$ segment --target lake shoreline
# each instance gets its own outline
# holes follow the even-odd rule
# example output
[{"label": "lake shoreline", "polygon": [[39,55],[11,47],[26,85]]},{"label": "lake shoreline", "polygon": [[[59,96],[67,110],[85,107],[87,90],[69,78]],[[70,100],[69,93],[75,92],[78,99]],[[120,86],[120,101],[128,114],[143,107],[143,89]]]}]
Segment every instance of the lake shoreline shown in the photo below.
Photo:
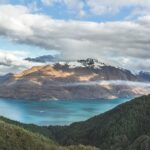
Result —
[{"label": "lake shoreline", "polygon": [[8,118],[14,120],[25,123],[40,125],[44,126],[51,125],[68,125],[74,122],[81,121],[83,121],[90,118],[94,116],[105,112],[117,106],[118,105],[123,103],[132,99],[122,98],[111,100],[102,99],[88,100],[63,100],[51,101],[53,100],[47,101],[25,101],[27,100],[1,99],[0,97],[0,115]]}]

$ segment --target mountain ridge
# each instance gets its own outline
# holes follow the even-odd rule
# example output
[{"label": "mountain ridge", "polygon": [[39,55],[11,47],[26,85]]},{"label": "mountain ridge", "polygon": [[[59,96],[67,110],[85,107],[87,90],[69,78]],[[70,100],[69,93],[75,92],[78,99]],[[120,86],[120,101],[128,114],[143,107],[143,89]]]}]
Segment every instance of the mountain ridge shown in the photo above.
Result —
[{"label": "mountain ridge", "polygon": [[[142,86],[148,81],[140,77],[131,73],[131,71],[125,69],[119,68],[114,67],[100,62],[94,59],[87,59],[85,60],[81,60],[74,62],[59,62],[57,63],[38,66],[35,66],[20,73],[14,74],[9,74],[0,78],[0,97],[7,98],[39,100],[58,99],[102,99],[100,98],[109,99],[121,97],[132,97],[150,93],[150,87],[146,86],[146,87]],[[131,82],[135,82],[135,85],[132,83],[130,86],[130,81]],[[141,82],[145,83],[141,86],[139,85],[143,83]],[[129,84],[124,84],[124,82],[129,83]],[[117,81],[124,81],[122,83]],[[136,82],[139,82],[138,85]]]},{"label": "mountain ridge", "polygon": [[63,145],[76,144],[93,145],[97,147],[99,147],[104,150],[149,150],[150,148],[150,117],[149,119],[150,111],[150,95],[146,95],[148,96],[144,96],[137,98],[136,98],[130,101],[120,105],[113,109],[109,111],[91,118],[85,121],[79,122],[74,123],[69,126],[58,126],[52,127],[54,126],[49,126],[52,135],[56,141]]}]

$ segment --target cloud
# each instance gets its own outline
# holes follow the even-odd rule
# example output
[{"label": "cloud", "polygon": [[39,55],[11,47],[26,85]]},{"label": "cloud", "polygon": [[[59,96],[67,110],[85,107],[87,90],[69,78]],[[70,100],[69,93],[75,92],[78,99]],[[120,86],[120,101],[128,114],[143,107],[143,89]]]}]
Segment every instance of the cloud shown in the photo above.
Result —
[{"label": "cloud", "polygon": [[82,16],[86,15],[85,14],[84,8],[85,2],[81,0],[41,0],[41,2],[45,5],[49,6],[53,6],[54,4],[63,5],[67,7],[70,11],[74,13],[78,13],[78,15],[82,17]]},{"label": "cloud", "polygon": [[20,71],[24,71],[23,70],[33,66],[36,65],[40,65],[40,63],[35,63],[26,61],[23,59],[29,55],[25,52],[21,51],[15,51],[11,52],[7,50],[0,50],[0,75],[6,74],[12,72],[10,73],[15,73]]},{"label": "cloud", "polygon": [[9,2],[9,0],[0,0],[0,4],[5,4]]},{"label": "cloud", "polygon": [[137,87],[145,87],[150,88],[150,84],[146,82],[142,82],[130,81],[114,80],[108,80],[110,81],[106,80],[102,80],[98,81],[94,81],[78,82],[72,83],[62,84],[61,86],[67,87],[80,86],[88,86],[86,85],[91,86],[95,86],[93,85],[100,86],[122,86]]},{"label": "cloud", "polygon": [[42,8],[38,6],[38,2],[35,0],[31,0],[33,1],[28,4],[27,5],[30,10],[30,11],[35,12],[40,12],[40,11]]},{"label": "cloud", "polygon": [[57,0],[41,0],[41,2],[45,5],[49,5],[47,6],[53,5],[54,2],[57,2]]},{"label": "cloud", "polygon": [[105,63],[116,65],[118,64],[127,68],[138,70],[143,69],[148,69],[150,66],[150,30],[150,16],[148,15],[140,18],[134,21],[121,21],[101,23],[90,22],[74,21],[67,21],[54,19],[45,15],[36,13],[33,14],[27,7],[18,5],[0,5],[0,36],[6,37],[15,42],[38,46],[45,49],[52,50],[50,49],[61,51],[62,55],[65,59],[77,59],[91,57],[99,59]]},{"label": "cloud", "polygon": [[133,11],[138,8],[143,8],[140,10],[150,10],[150,1],[148,0],[125,0],[127,1],[113,0],[87,0],[87,3],[90,8],[90,11],[94,14],[98,15],[107,14],[113,13],[114,14],[119,12],[124,8],[129,8],[129,7],[133,9]]},{"label": "cloud", "polygon": [[139,9],[143,12],[148,12],[150,9],[150,1],[148,0],[128,0],[124,1],[116,0],[85,0],[87,1],[81,0],[41,0],[41,1],[44,5],[51,6],[55,5],[56,4],[60,5],[64,5],[68,8],[76,12],[76,14],[79,10],[79,13],[84,12],[84,15],[89,13],[95,15],[115,14],[120,12],[122,9],[127,8],[132,8],[133,14],[135,15]]}]

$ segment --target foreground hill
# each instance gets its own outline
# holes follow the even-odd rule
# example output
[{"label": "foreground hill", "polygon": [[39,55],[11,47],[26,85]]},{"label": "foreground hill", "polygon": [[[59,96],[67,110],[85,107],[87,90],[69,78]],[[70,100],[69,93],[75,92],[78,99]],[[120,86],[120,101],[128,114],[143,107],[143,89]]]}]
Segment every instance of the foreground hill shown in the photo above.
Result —
[{"label": "foreground hill", "polygon": [[41,100],[54,99],[94,99],[101,98],[110,99],[120,97],[132,97],[150,93],[150,86],[146,86],[141,83],[147,81],[141,77],[134,75],[130,71],[123,69],[111,66],[101,63],[96,60],[92,59],[88,59],[86,60],[82,60],[71,62],[61,62],[54,64],[43,66],[36,66],[17,74],[9,74],[0,78],[0,97],[6,98],[27,99]]},{"label": "foreground hill", "polygon": [[86,147],[81,145],[77,146],[71,146],[65,147],[59,146],[59,145],[55,143],[51,140],[39,134],[36,134],[15,125],[7,123],[8,122],[0,121],[0,150],[98,150],[97,148],[91,147],[90,146]]},{"label": "foreground hill", "polygon": [[[39,144],[44,150],[48,150],[45,148],[49,148],[49,150],[93,150],[97,149],[92,147],[78,146],[69,146],[72,145],[79,145],[79,144],[95,146],[103,150],[150,150],[150,95],[147,96],[143,96],[121,105],[103,114],[94,117],[86,121],[71,124],[70,126],[56,126],[42,127],[34,125],[29,125],[20,123],[6,119],[1,117],[0,120],[0,142],[5,148],[1,149],[9,150],[8,147],[12,147],[16,150],[23,150],[18,148],[24,141],[24,147],[26,147],[26,150],[33,146],[32,150],[38,150]],[[66,147],[62,147],[57,145],[53,141],[57,142],[61,145],[68,146]]]},{"label": "foreground hill", "polygon": [[98,147],[99,147],[103,150],[150,150],[150,94],[149,96],[145,96],[138,98],[135,99],[131,101],[121,105],[112,110],[105,113],[92,118],[86,121],[77,123],[74,123],[69,126],[65,127],[49,127],[50,130],[55,140],[64,145],[77,144],[92,145]]}]

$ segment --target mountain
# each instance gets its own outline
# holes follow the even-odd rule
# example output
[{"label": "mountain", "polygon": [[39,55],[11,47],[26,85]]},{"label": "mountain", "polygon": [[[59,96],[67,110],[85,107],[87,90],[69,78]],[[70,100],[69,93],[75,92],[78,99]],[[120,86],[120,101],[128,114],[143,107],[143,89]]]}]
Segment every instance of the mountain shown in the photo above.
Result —
[{"label": "mountain", "polygon": [[150,72],[145,72],[141,71],[139,74],[139,77],[145,79],[145,80],[150,81]]},{"label": "mountain", "polygon": [[0,149],[3,150],[97,150],[99,149],[89,146],[86,147],[82,145],[77,146],[73,146],[63,147],[57,144],[51,140],[41,135],[36,133],[36,134],[21,127],[5,122],[1,120],[0,123]]},{"label": "mountain", "polygon": [[9,80],[9,79],[13,78],[14,74],[10,73],[9,73],[4,76],[0,76],[0,83],[2,83]]},{"label": "mountain", "polygon": [[98,147],[99,147],[103,150],[149,150],[150,148],[150,95],[146,96],[142,96],[124,104],[122,104],[114,109],[109,111],[105,113],[94,117],[86,121],[74,123],[69,126],[60,127],[58,126],[52,127],[54,126],[50,126],[49,129],[50,130],[52,135],[56,141],[63,145],[77,144],[92,145]]},{"label": "mountain", "polygon": [[0,97],[7,98],[38,100],[59,99],[95,99],[99,98],[110,99],[120,97],[132,97],[150,93],[150,88],[149,83],[145,83],[145,80],[136,75],[132,74],[129,70],[127,70],[104,64],[94,59],[87,59],[83,60],[64,62],[65,61],[42,66],[36,66],[17,74],[11,74],[1,77],[0,84]]},{"label": "mountain", "polygon": [[[97,150],[95,146],[103,150],[150,150],[150,105],[150,95],[142,96],[143,97],[136,98],[130,101],[120,105],[113,109],[100,115],[93,117],[85,121],[74,123],[69,126],[50,126],[42,127],[34,125],[29,124],[24,124],[1,117],[0,120],[0,148],[7,150],[22,150],[23,148],[27,150],[42,150],[40,149],[46,150],[48,149],[51,150]],[[80,145],[92,145],[87,147]],[[76,146],[69,146],[71,145],[78,145]]]},{"label": "mountain", "polygon": [[31,57],[25,58],[25,60],[33,62],[45,63],[55,61],[56,57],[55,59],[55,56],[49,55],[42,55],[44,56],[40,56],[35,58],[29,58]]}]

